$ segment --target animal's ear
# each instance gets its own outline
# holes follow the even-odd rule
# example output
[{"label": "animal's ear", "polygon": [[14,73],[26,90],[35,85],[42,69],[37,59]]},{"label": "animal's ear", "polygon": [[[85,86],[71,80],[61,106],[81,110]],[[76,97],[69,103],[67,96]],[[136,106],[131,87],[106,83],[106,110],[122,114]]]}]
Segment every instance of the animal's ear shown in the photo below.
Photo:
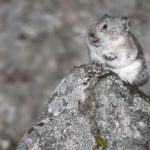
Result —
[{"label": "animal's ear", "polygon": [[121,20],[123,24],[124,28],[125,31],[129,31],[130,29],[130,25],[131,25],[130,21],[128,17],[122,17]]}]

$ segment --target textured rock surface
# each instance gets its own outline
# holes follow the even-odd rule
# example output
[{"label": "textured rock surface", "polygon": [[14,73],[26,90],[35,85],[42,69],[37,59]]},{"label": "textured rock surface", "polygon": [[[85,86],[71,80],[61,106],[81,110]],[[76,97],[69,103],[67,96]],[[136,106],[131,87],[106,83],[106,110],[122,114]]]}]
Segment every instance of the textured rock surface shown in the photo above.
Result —
[{"label": "textured rock surface", "polygon": [[75,67],[67,77],[63,79],[54,92],[48,103],[45,107],[42,115],[34,126],[26,133],[18,146],[17,150],[24,150],[28,149],[33,150],[103,150],[101,149],[110,150],[150,150],[150,99],[133,86],[126,84],[121,81],[119,77],[111,72],[102,71],[101,67],[99,66],[89,64]]}]

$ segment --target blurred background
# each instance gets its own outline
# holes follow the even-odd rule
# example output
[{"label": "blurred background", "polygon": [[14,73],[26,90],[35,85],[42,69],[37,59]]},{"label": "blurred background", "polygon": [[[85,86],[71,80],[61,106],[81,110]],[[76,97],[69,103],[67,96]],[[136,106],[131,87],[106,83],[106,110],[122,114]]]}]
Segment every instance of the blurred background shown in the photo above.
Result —
[{"label": "blurred background", "polygon": [[[132,21],[132,30],[139,40],[143,48],[149,69],[150,67],[150,0],[0,0],[0,150],[15,150],[19,141],[26,131],[31,127],[38,117],[41,112],[44,105],[57,85],[63,77],[65,77],[73,66],[83,64],[88,62],[87,48],[85,42],[86,31],[91,23],[99,17],[105,14],[121,17],[122,16],[129,16]],[[150,96],[150,81],[143,89]]]}]

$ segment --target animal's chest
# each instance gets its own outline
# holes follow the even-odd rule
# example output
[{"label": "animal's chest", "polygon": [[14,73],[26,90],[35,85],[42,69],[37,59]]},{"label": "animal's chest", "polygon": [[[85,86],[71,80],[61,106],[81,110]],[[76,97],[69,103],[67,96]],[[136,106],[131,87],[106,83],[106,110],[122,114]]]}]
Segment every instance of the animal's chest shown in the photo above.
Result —
[{"label": "animal's chest", "polygon": [[112,71],[113,71],[119,75],[121,79],[130,83],[132,83],[136,78],[139,73],[141,66],[141,62],[138,60],[135,61],[131,64],[127,66],[120,68],[116,69],[112,69]]}]

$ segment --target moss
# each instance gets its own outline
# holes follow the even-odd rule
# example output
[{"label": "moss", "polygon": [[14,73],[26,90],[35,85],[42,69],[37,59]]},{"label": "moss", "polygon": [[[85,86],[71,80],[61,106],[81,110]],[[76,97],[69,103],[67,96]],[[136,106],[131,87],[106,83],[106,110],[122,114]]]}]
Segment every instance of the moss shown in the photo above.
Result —
[{"label": "moss", "polygon": [[86,85],[89,83],[87,82],[82,83],[85,85]]},{"label": "moss", "polygon": [[99,76],[97,82],[98,82],[102,79],[107,78],[109,76],[114,75],[112,76],[116,75],[116,74],[112,72],[108,72],[110,73],[107,73],[103,75]]},{"label": "moss", "polygon": [[37,124],[38,126],[42,127],[46,124],[43,122],[41,122]]},{"label": "moss", "polygon": [[105,140],[101,138],[98,134],[96,134],[95,138],[97,145],[103,147],[103,148],[107,146],[107,144]]},{"label": "moss", "polygon": [[70,122],[66,122],[66,126],[70,126],[72,124]]}]

